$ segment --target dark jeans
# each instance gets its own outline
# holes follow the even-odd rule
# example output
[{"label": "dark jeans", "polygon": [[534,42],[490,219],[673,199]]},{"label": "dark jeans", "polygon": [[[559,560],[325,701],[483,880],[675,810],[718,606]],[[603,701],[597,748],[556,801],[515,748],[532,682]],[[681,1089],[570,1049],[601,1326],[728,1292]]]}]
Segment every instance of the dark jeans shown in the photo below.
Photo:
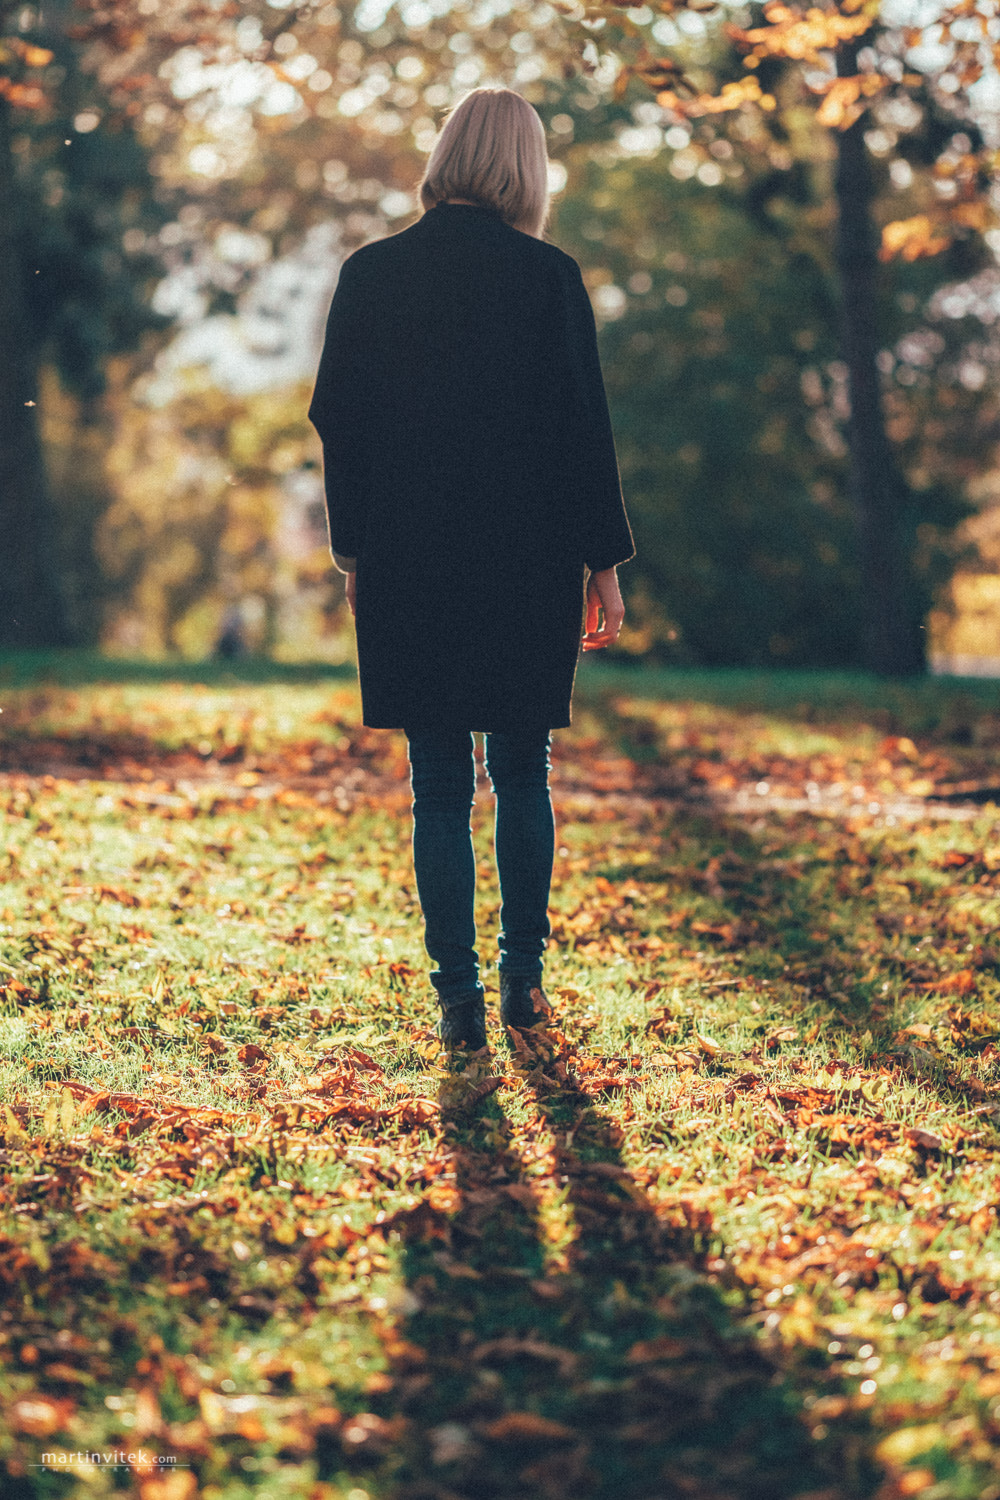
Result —
[{"label": "dark jeans", "polygon": [[[474,912],[476,869],[470,822],[476,779],[472,734],[462,731],[408,733],[413,799],[413,852],[416,880],[425,922],[426,950],[437,967],[429,976],[443,1003],[481,989]],[[486,766],[496,797],[495,849],[501,892],[500,969],[508,975],[541,979],[543,953],[550,930],[547,909],[554,853],[554,822],[548,786],[549,736],[544,732],[528,735],[492,733],[486,736]]]}]

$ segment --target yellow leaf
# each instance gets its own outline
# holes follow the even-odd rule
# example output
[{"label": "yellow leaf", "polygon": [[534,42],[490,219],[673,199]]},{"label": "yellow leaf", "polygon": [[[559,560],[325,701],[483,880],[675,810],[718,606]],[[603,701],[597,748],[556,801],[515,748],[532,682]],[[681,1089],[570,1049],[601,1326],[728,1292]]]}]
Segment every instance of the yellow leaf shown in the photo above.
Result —
[{"label": "yellow leaf", "polygon": [[908,261],[937,254],[949,245],[949,238],[935,233],[935,227],[929,215],[919,214],[905,220],[892,221],[883,227],[880,259],[886,261],[898,254]]},{"label": "yellow leaf", "polygon": [[210,1432],[216,1433],[221,1431],[224,1427],[226,1422],[226,1410],[221,1398],[214,1392],[206,1388],[200,1391],[198,1397],[202,1418]]},{"label": "yellow leaf", "polygon": [[4,1105],[4,1132],[5,1136],[13,1138],[29,1139],[28,1133],[24,1128],[9,1106]]},{"label": "yellow leaf", "polygon": [[719,1055],[724,1049],[721,1044],[709,1036],[696,1032],[695,1038],[700,1048],[708,1055],[712,1057]]},{"label": "yellow leaf", "polygon": [[902,1466],[940,1444],[944,1445],[946,1440],[943,1428],[936,1423],[915,1427],[903,1428],[890,1434],[879,1443],[875,1450],[876,1457],[885,1463]]},{"label": "yellow leaf", "polygon": [[855,107],[861,91],[861,81],[859,77],[835,78],[832,83],[817,113],[816,118],[818,123],[829,128],[842,128],[852,123],[858,116],[859,112]]}]

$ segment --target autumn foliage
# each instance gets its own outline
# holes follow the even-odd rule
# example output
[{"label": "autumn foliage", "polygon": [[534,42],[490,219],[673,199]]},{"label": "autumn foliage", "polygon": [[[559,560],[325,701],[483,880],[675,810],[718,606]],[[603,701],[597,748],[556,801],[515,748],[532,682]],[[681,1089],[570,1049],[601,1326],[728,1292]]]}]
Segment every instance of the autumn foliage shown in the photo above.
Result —
[{"label": "autumn foliage", "polygon": [[[447,1059],[437,1045],[410,863],[406,771],[401,738],[358,728],[355,691],[335,682],[28,684],[4,695],[0,1115],[2,1459],[13,1495],[48,1494],[75,1452],[122,1454],[122,1468],[88,1480],[154,1500],[241,1495],[264,1482],[312,1500],[365,1495],[853,1497],[986,1494],[996,1482],[997,1310],[998,831],[995,699],[934,685],[885,693],[846,679],[587,673],[573,731],[557,736],[555,784],[559,845],[547,985],[553,1024],[474,1059]],[[492,961],[498,899],[489,853],[489,808],[477,802],[482,954]]]}]

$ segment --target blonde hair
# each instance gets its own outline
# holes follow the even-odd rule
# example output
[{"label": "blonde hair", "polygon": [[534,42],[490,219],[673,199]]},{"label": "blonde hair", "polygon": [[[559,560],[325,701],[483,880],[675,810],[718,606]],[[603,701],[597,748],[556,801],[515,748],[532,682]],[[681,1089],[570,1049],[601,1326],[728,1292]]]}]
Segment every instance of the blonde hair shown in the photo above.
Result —
[{"label": "blonde hair", "polygon": [[502,87],[474,88],[451,110],[431,154],[419,190],[425,211],[448,198],[466,199],[497,212],[505,222],[540,239],[549,213],[548,166],[544,127],[534,108],[518,93]]}]

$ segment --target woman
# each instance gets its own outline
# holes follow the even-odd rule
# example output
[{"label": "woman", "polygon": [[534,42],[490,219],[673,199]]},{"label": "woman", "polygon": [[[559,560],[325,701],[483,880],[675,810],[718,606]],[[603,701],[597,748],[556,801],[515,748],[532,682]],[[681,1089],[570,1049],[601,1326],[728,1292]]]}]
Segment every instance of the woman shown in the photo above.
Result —
[{"label": "woman", "polygon": [[487,1043],[474,922],[475,863],[469,823],[476,781],[472,732],[486,736],[486,764],[496,797],[496,855],[502,899],[499,947],[502,1025],[530,1027],[549,1010],[541,985],[555,831],[548,785],[550,731],[570,723],[570,700],[579,649],[597,649],[616,640],[624,615],[615,568],[633,555],[597,350],[594,317],[577,262],[541,238],[548,213],[545,131],[534,109],[512,90],[475,89],[451,112],[429,161],[420,189],[424,214],[407,229],[355,251],[342,266],[309,415],[323,442],[331,544],[355,617],[364,724],[405,730],[412,767],[414,866],[445,1044],[479,1049]]}]

